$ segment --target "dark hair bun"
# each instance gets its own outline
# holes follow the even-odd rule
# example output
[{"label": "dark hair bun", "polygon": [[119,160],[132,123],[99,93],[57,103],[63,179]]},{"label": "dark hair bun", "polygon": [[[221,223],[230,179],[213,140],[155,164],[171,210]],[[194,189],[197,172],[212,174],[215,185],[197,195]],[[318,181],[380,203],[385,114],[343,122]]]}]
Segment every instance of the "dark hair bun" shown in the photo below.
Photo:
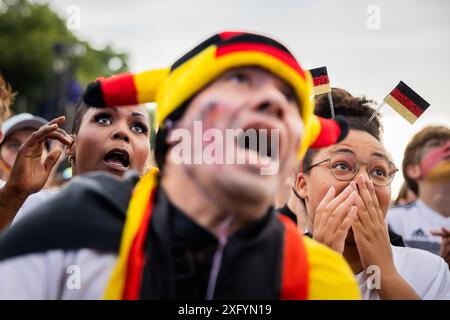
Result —
[{"label": "dark hair bun", "polygon": [[[335,113],[335,115],[341,115],[348,121],[350,129],[365,131],[373,136],[380,142],[382,138],[382,126],[380,118],[380,114],[375,110],[376,102],[365,97],[355,97],[345,90],[338,88],[332,88],[332,96]],[[331,118],[331,113],[329,101],[327,94],[323,94],[316,97],[315,110],[316,115],[327,118]],[[375,113],[376,113],[374,118],[369,122],[370,117]]]}]

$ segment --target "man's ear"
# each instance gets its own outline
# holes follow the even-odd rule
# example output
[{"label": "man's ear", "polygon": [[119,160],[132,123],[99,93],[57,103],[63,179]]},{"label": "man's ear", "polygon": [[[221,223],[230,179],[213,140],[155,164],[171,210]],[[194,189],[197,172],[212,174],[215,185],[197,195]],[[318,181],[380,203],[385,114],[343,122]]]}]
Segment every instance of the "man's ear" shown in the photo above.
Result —
[{"label": "man's ear", "polygon": [[408,165],[406,168],[406,174],[410,179],[417,180],[421,178],[422,176],[422,172],[420,166],[421,165],[416,164],[414,165]]},{"label": "man's ear", "polygon": [[294,187],[298,194],[301,198],[306,199],[308,198],[307,193],[308,189],[307,191],[306,175],[302,172],[301,172],[299,173],[298,173],[294,186]]}]

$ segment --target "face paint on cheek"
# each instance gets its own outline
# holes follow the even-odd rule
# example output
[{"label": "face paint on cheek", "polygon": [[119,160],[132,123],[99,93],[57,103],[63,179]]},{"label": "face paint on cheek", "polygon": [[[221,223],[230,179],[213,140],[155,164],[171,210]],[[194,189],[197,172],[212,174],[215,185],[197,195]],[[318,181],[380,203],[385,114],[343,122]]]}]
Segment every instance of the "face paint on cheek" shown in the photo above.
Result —
[{"label": "face paint on cheek", "polygon": [[433,169],[443,162],[444,161],[450,161],[449,156],[450,158],[450,144],[448,144],[438,148],[434,148],[424,155],[420,163],[420,165],[423,177],[427,177]]},{"label": "face paint on cheek", "polygon": [[209,102],[206,107],[201,111],[199,120],[203,122],[204,128],[207,129],[214,127],[215,127],[222,113],[218,103],[214,102]]}]

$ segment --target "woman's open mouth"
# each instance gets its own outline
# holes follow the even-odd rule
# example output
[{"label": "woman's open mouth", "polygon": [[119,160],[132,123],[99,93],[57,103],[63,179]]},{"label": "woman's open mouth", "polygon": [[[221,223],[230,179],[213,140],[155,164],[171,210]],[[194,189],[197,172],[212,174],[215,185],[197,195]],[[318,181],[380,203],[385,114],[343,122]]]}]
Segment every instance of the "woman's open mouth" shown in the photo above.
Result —
[{"label": "woman's open mouth", "polygon": [[130,163],[130,157],[128,152],[124,149],[115,148],[107,152],[103,159],[104,163],[107,167],[116,171],[124,172],[125,171],[129,169]]}]

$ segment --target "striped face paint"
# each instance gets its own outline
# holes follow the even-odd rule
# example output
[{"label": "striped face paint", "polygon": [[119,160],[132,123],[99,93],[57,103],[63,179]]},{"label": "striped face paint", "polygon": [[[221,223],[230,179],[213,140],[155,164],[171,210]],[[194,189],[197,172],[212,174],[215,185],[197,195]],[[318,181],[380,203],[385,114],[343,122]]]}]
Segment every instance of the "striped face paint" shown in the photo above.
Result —
[{"label": "striped face paint", "polygon": [[427,177],[435,168],[446,162],[450,164],[450,141],[447,141],[443,146],[432,148],[423,156],[420,165],[423,177]]},{"label": "striped face paint", "polygon": [[412,124],[417,120],[430,105],[427,101],[426,101],[413,90],[402,81],[400,82],[383,101],[388,104],[404,118]]}]

